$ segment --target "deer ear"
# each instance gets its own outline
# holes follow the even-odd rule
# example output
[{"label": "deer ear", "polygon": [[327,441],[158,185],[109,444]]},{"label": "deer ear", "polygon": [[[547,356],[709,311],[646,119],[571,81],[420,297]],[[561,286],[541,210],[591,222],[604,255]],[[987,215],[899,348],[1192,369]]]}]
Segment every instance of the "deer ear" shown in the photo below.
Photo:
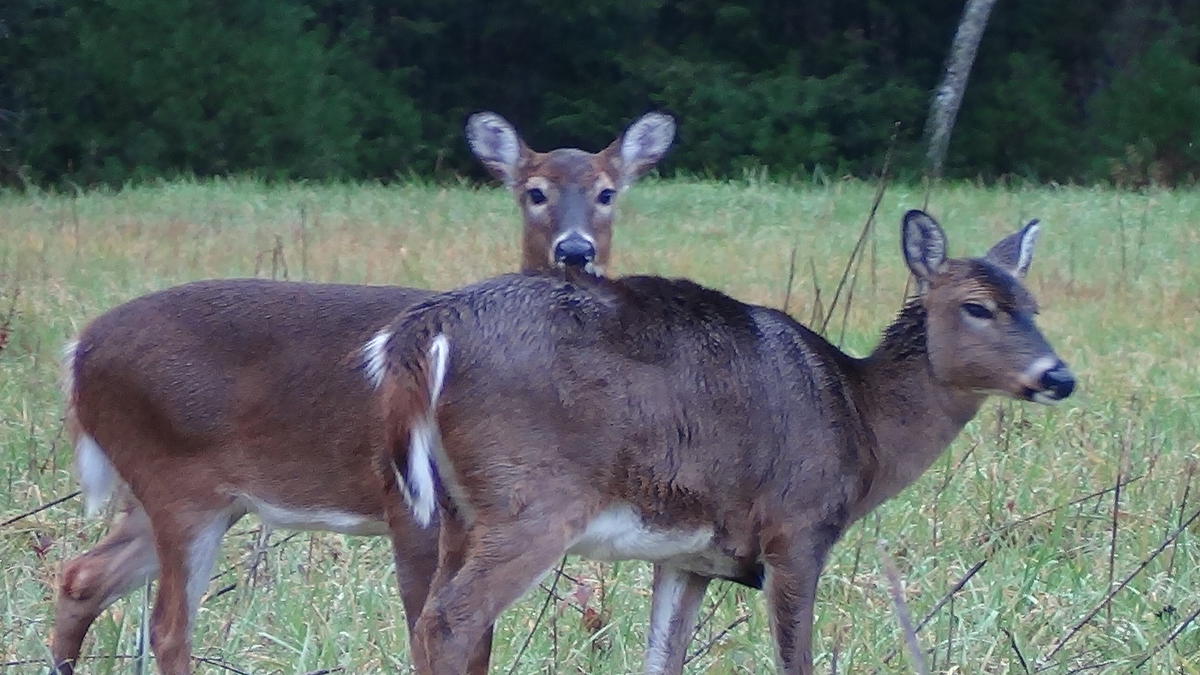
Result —
[{"label": "deer ear", "polygon": [[920,289],[924,289],[932,278],[944,269],[946,258],[946,237],[940,225],[929,215],[919,210],[910,210],[904,215],[902,227],[902,246],[907,265],[918,280]]},{"label": "deer ear", "polygon": [[498,114],[490,112],[480,112],[470,116],[466,125],[466,136],[472,152],[496,179],[501,181],[508,187],[512,187],[516,182],[519,168],[530,152],[511,124]]},{"label": "deer ear", "polygon": [[1031,264],[1034,250],[1040,230],[1039,220],[1033,219],[1018,232],[1004,238],[989,250],[984,259],[999,265],[1021,279],[1025,277]]},{"label": "deer ear", "polygon": [[605,150],[619,164],[621,188],[627,187],[656,164],[663,157],[673,141],[676,127],[674,118],[664,113],[653,112],[642,116],[628,127],[624,133]]}]

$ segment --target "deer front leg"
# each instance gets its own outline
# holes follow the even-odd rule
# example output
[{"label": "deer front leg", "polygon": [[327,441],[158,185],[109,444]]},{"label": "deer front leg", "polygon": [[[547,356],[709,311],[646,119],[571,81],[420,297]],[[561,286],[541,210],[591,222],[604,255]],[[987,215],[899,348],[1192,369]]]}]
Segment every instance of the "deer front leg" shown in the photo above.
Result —
[{"label": "deer front leg", "polygon": [[648,642],[644,668],[647,675],[678,675],[682,672],[687,649],[695,629],[698,610],[709,582],[708,578],[667,565],[655,564],[654,569],[652,603]]},{"label": "deer front leg", "polygon": [[790,675],[809,675],[813,674],[812,634],[817,584],[829,550],[840,534],[841,526],[826,525],[808,528],[801,532],[774,536],[763,548],[766,567],[766,580],[764,588],[767,596],[772,633],[775,639],[778,671]]}]

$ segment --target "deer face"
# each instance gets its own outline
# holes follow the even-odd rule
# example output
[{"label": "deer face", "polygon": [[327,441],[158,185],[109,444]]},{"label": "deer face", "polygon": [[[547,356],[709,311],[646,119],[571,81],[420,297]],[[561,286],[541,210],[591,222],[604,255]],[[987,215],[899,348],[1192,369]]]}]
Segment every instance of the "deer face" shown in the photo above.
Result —
[{"label": "deer face", "polygon": [[524,246],[527,259],[539,255],[545,259],[545,266],[551,268],[562,265],[580,267],[599,274],[608,263],[615,203],[620,182],[620,172],[605,152],[597,155],[574,149],[560,149],[544,154],[535,154],[522,169],[514,191],[523,212],[526,224]]},{"label": "deer face", "polygon": [[507,121],[493,113],[479,113],[468,119],[467,134],[472,150],[485,166],[513,192],[524,215],[523,266],[524,271],[543,271],[567,266],[578,267],[595,274],[602,274],[609,261],[615,203],[618,195],[664,155],[674,136],[674,120],[666,115],[651,112],[636,121],[606,149],[595,154],[575,149],[558,149],[543,154],[530,150]]},{"label": "deer face", "polygon": [[927,350],[934,378],[956,387],[982,393],[995,393],[1046,404],[1055,403],[1071,395],[1075,384],[1074,376],[1043,337],[1033,321],[1038,309],[1033,296],[1021,283],[1031,261],[1038,230],[1036,220],[996,245],[983,259],[945,259],[945,236],[933,218],[915,210],[905,216],[904,247],[909,266],[916,276],[927,316]]}]

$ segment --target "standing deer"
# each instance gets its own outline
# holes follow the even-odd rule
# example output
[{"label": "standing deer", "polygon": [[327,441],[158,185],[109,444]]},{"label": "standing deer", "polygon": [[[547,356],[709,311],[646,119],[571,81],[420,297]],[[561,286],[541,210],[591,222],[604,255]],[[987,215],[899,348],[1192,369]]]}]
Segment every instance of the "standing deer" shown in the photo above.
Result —
[{"label": "standing deer", "polygon": [[1021,283],[1030,263],[1039,225],[1032,222],[978,259],[947,259],[943,229],[927,214],[912,210],[903,218],[903,253],[920,287],[868,358],[852,358],[779,311],[742,303],[687,281],[635,276],[613,281],[506,276],[424,300],[393,322],[383,351],[381,397],[389,453],[379,458],[389,522],[399,542],[411,537],[412,515],[423,525],[440,512],[440,565],[415,630],[420,674],[462,673],[472,649],[501,613],[568,552],[603,561],[634,559],[656,562],[645,671],[679,674],[706,584],[717,577],[765,589],[781,672],[812,673],[811,634],[817,582],[828,552],[849,525],[911,483],[933,463],[992,393],[1049,404],[1071,395],[1075,379],[1034,325],[1035,300]]},{"label": "standing deer", "polygon": [[[71,673],[90,625],[106,606],[158,575],[159,581],[152,619],[151,642],[161,673],[191,673],[190,628],[225,531],[250,511],[276,527],[374,535],[388,533],[373,461],[382,438],[373,410],[371,385],[347,355],[404,308],[428,297],[431,291],[396,287],[297,283],[242,279],[191,283],[135,299],[95,319],[66,350],[67,421],[75,444],[77,471],[89,512],[95,512],[117,485],[128,486],[123,517],[94,549],[66,563],[60,577],[51,652],[59,673]],[[674,120],[655,112],[638,119],[609,147],[596,155],[572,148],[533,153],[501,116],[480,112],[469,119],[466,130],[471,150],[514,194],[524,214],[523,272],[581,268],[598,274],[608,262],[615,195],[658,162],[674,138]],[[416,527],[393,544],[403,601],[411,629],[423,602],[437,559],[436,535]],[[489,645],[483,644],[472,672],[486,672]]]}]

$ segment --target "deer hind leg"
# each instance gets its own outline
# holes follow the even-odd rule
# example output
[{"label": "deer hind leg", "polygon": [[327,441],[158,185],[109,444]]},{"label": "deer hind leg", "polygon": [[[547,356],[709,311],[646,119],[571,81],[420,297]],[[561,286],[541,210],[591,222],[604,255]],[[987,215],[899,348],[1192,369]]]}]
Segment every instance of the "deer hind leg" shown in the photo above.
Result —
[{"label": "deer hind leg", "polygon": [[[414,612],[410,610],[406,600],[406,613],[410,618],[410,636],[415,636],[415,624],[427,599],[444,586],[461,569],[464,564],[468,541],[466,528],[459,518],[448,516],[442,519],[437,545],[437,558],[436,571],[427,578],[423,586],[424,594]],[[473,649],[465,672],[471,675],[487,675],[489,669],[493,627],[489,626]],[[414,664],[424,662],[423,650],[416,639],[411,639],[411,645]],[[413,559],[416,554],[410,551],[409,556],[402,561],[398,555],[397,560],[398,571],[402,565],[411,570],[415,563],[420,564]],[[412,576],[411,571],[407,576]]]},{"label": "deer hind leg", "polygon": [[185,675],[192,672],[191,653],[191,628],[201,598],[207,588],[222,538],[231,525],[245,513],[230,503],[215,508],[182,510],[150,509],[155,535],[155,544],[160,564],[160,578],[151,623],[150,643],[157,660],[159,671],[167,675]]},{"label": "deer hind leg", "polygon": [[107,606],[157,576],[158,562],[154,547],[153,533],[147,513],[133,498],[127,498],[121,518],[95,548],[68,562],[64,567],[60,578],[52,637],[52,655],[59,675],[70,675],[79,656],[82,643],[92,623]]},{"label": "deer hind leg", "polygon": [[[410,659],[414,664],[422,663],[424,659],[414,638],[415,626],[430,592],[431,585],[438,570],[438,530],[435,524],[423,529],[403,508],[387,508],[387,516],[392,537],[392,546],[395,570],[405,614],[409,639]],[[394,493],[390,498],[399,499]]]},{"label": "deer hind leg", "polygon": [[[428,598],[447,583],[462,567],[466,550],[466,532],[461,521],[453,517],[442,519],[444,524],[438,530],[421,528],[407,513],[393,514],[388,516],[400,520],[391,524],[395,562],[407,619],[410,639],[410,659],[419,668],[429,667],[422,646],[415,636],[415,625]],[[472,675],[486,675],[489,668],[492,630],[490,626],[472,651],[466,672]]]},{"label": "deer hind leg", "polygon": [[662,564],[656,564],[654,568],[653,589],[651,615],[644,669],[647,675],[677,675],[682,673],[687,649],[694,633],[698,611],[710,579],[696,574]]},{"label": "deer hind leg", "polygon": [[[576,509],[565,508],[554,511],[547,509],[540,518],[526,515],[520,520],[487,525],[477,523],[457,537],[462,545],[461,565],[454,574],[438,572],[441,579],[437,579],[416,626],[414,640],[419,643],[427,662],[418,664],[418,672],[428,675],[459,674],[479,665],[479,649],[490,648],[491,629],[500,613],[528,590],[557,563],[573,538],[582,530],[583,514]],[[442,528],[454,528],[443,519]]]}]

